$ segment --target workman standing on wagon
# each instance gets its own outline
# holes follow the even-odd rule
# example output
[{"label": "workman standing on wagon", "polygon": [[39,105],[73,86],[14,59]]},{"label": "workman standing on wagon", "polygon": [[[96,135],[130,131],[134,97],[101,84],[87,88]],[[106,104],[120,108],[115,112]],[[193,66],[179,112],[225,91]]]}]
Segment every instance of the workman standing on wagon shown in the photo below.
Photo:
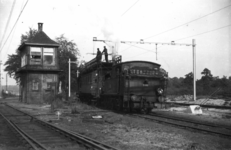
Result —
[{"label": "workman standing on wagon", "polygon": [[97,48],[97,52],[96,59],[98,63],[100,63],[102,58],[102,54],[100,50],[98,49],[100,48]]},{"label": "workman standing on wagon", "polygon": [[104,53],[105,57],[105,60],[108,64],[108,53],[105,45],[104,48],[104,49],[102,53]]}]

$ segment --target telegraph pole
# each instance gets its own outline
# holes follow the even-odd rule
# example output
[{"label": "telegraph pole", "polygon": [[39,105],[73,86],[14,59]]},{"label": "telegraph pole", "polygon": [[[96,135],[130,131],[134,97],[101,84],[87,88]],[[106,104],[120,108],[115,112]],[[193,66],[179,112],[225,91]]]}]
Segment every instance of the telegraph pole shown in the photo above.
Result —
[{"label": "telegraph pole", "polygon": [[70,79],[71,81],[70,77],[71,79],[70,71],[71,73],[70,67],[71,69],[71,64],[70,57],[68,62],[69,64],[69,86],[68,91],[69,89],[68,96],[69,97],[70,97],[70,93],[71,89],[70,90],[71,86]]},{"label": "telegraph pole", "polygon": [[6,91],[8,90],[7,83],[8,85],[7,81],[8,83],[7,74],[6,72]]},{"label": "telegraph pole", "polygon": [[68,68],[69,72],[68,70],[69,81],[68,84],[69,82],[68,86],[69,84],[68,91],[68,96],[70,99],[71,93],[71,63],[76,63],[77,65],[77,61],[71,61],[69,57],[68,66],[69,70]]},{"label": "telegraph pole", "polygon": [[194,95],[193,98],[195,102],[196,100],[196,48],[195,39],[192,40],[193,54],[193,87]]}]

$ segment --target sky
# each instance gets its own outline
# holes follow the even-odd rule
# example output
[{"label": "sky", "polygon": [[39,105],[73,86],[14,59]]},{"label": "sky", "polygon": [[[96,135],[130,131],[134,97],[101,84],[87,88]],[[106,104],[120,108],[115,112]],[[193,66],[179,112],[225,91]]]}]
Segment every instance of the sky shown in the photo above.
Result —
[{"label": "sky", "polygon": [[[155,44],[148,44],[122,43],[119,41],[139,41],[142,39],[147,42],[171,43],[172,40],[176,43],[192,44],[192,40],[195,39],[196,78],[200,80],[203,69],[208,68],[211,72],[213,76],[231,76],[231,0],[125,0],[35,0],[0,0],[0,41],[1,47],[0,60],[5,64],[8,54],[14,54],[20,43],[20,39],[21,35],[29,31],[29,28],[38,29],[38,22],[43,22],[43,31],[53,40],[62,34],[69,39],[76,43],[81,55],[80,60],[88,61],[96,56],[89,54],[95,52],[98,47],[103,51],[103,46],[107,46],[110,54],[112,45],[115,44],[117,53],[122,56],[122,61],[141,60],[149,61],[158,63],[169,73],[169,77],[185,77],[185,75],[193,71],[193,46],[165,45],[157,44],[157,54]],[[1,69],[2,75],[2,85],[6,85],[6,72],[3,71],[5,66],[2,65]],[[93,36],[100,40],[108,40],[113,42],[93,42]],[[8,77],[8,85],[16,85],[15,80]]]}]

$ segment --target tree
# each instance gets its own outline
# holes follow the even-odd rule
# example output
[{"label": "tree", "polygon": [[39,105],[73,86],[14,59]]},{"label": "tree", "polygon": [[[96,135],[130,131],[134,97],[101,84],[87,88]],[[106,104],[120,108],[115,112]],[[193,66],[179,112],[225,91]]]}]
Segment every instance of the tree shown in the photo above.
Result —
[{"label": "tree", "polygon": [[17,83],[20,82],[20,76],[16,75],[16,71],[20,68],[21,61],[20,59],[20,55],[18,54],[11,54],[13,55],[8,55],[8,59],[5,63],[4,65],[6,66],[4,70],[5,71],[6,71],[9,76],[15,79]]},{"label": "tree", "polygon": [[187,74],[186,74],[184,79],[183,82],[187,87],[192,87],[193,83],[193,73],[191,72]]},{"label": "tree", "polygon": [[204,92],[208,94],[208,93],[210,89],[211,82],[213,79],[213,75],[212,75],[210,70],[206,68],[200,73],[203,75],[201,79],[201,80],[203,87]]},{"label": "tree", "polygon": [[213,75],[212,75],[210,70],[206,68],[200,73],[204,76],[201,78],[205,77],[204,78],[212,79]]},{"label": "tree", "polygon": [[38,31],[35,29],[29,28],[29,32],[26,32],[25,36],[23,33],[21,36],[21,44],[26,41],[28,41],[32,39],[37,33]]},{"label": "tree", "polygon": [[[20,53],[17,49],[15,54],[8,55],[8,59],[5,63],[4,66],[6,66],[4,70],[5,71],[6,71],[9,76],[15,79],[18,84],[21,80],[20,81],[20,76],[16,74],[16,72],[21,66],[21,62]],[[29,32],[26,32],[25,36],[23,33],[21,36],[21,44],[26,41],[29,40],[35,36],[38,31],[34,29],[30,28],[29,27]]]},{"label": "tree", "polygon": [[75,61],[78,63],[74,64],[72,62],[71,67],[71,87],[72,91],[76,91],[77,89],[77,66],[79,62],[77,62],[77,57],[80,56],[79,51],[76,44],[72,41],[69,41],[63,34],[56,38],[56,43],[57,41],[60,45],[59,50],[58,48],[59,62],[60,70],[64,71],[59,74],[59,79],[62,83],[62,89],[68,94],[68,63],[69,57],[71,61]]},{"label": "tree", "polygon": [[221,85],[221,79],[220,81],[219,76],[214,76],[216,77],[213,77],[211,85],[211,87],[216,88],[220,87]]}]

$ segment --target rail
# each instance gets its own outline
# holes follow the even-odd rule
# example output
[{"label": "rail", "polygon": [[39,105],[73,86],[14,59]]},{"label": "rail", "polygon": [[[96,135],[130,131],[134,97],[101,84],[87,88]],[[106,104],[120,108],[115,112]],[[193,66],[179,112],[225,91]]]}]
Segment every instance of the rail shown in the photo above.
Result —
[{"label": "rail", "polygon": [[27,142],[27,145],[28,143],[30,147],[36,150],[39,150],[35,144],[20,130],[18,128],[13,122],[8,119],[1,113],[0,114],[7,122],[22,138]]},{"label": "rail", "polygon": [[210,108],[225,109],[231,109],[231,107],[229,106],[223,106],[209,105],[205,105],[195,104],[191,103],[190,105],[190,103],[186,103],[172,102],[160,102],[156,103],[159,104],[174,105],[186,106],[195,105],[200,105],[202,107],[206,108]]},{"label": "rail", "polygon": [[217,135],[228,138],[231,138],[231,129],[228,127],[224,128],[224,126],[215,125],[201,122],[197,121],[191,121],[188,119],[182,119],[173,117],[169,117],[164,115],[158,115],[154,114],[148,115],[143,115],[133,114],[132,116],[141,118],[152,121],[156,122],[161,123],[167,124],[180,127],[191,129],[200,131],[212,134]]},{"label": "rail", "polygon": [[7,104],[5,105],[20,112],[30,117],[31,117],[31,122],[33,119],[33,121],[38,123],[43,126],[48,128],[59,133],[60,135],[64,135],[68,138],[75,141],[81,145],[83,145],[87,147],[89,149],[106,150],[110,149],[111,150],[118,150],[115,148],[110,146],[95,140],[77,133],[75,133],[71,131],[55,126],[47,122],[41,120],[27,113],[17,109]]}]

